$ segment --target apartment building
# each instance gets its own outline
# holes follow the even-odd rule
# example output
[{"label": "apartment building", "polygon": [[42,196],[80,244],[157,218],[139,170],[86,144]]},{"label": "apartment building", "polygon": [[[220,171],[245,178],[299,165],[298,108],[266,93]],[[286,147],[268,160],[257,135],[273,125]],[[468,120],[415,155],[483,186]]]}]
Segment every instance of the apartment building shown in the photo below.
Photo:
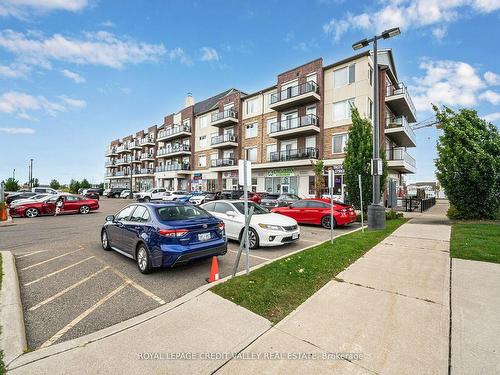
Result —
[{"label": "apartment building", "polygon": [[[252,191],[289,192],[304,196],[314,194],[315,179],[312,166],[315,160],[323,159],[327,169],[333,168],[336,172],[335,193],[344,196],[343,169],[344,150],[351,124],[350,111],[354,105],[364,117],[373,120],[373,80],[375,72],[371,54],[367,51],[325,66],[321,57],[277,75],[275,83],[271,86],[250,94],[232,88],[196,104],[191,94],[186,98],[185,107],[179,112],[166,116],[161,126],[148,128],[148,135],[143,132],[111,142],[108,153],[106,181],[112,186],[129,186],[131,169],[134,189],[150,186],[161,186],[171,189],[196,190],[228,190],[238,188],[238,160],[243,158],[252,161]],[[398,80],[392,50],[379,50],[380,116],[381,146],[385,146],[389,169],[388,187],[385,199],[387,204],[394,205],[396,195],[405,186],[404,175],[415,172],[416,164],[406,149],[416,146],[415,136],[409,124],[416,121],[414,106],[405,85]],[[155,136],[155,142],[144,148],[140,140]],[[141,162],[139,170],[148,173],[137,175],[133,166],[137,159]]]}]

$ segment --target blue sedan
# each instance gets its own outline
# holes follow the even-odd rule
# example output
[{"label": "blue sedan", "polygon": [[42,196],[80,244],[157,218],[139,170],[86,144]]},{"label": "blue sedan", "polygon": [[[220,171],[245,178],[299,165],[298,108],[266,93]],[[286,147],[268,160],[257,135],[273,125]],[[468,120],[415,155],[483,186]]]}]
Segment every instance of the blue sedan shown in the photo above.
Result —
[{"label": "blue sedan", "polygon": [[104,250],[114,250],[136,261],[140,272],[145,274],[151,272],[153,268],[164,267],[169,267],[208,257],[227,254],[227,241],[224,229],[224,223],[204,210],[188,203],[174,201],[159,203],[142,203],[132,204],[124,208],[115,215],[108,215],[101,231],[101,242]]}]

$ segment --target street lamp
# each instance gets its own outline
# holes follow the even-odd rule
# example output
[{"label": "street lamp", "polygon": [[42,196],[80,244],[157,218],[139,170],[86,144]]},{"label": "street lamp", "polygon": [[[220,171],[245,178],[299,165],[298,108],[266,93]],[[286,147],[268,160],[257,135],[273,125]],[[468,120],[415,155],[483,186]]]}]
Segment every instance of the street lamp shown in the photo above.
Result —
[{"label": "street lamp", "polygon": [[378,115],[379,111],[378,68],[378,56],[377,41],[380,39],[387,39],[399,35],[401,32],[399,28],[391,28],[369,39],[365,38],[353,44],[352,49],[357,50],[366,47],[373,42],[374,85],[374,99],[373,126],[374,130],[373,135],[373,152],[371,164],[372,176],[373,179],[372,202],[368,207],[368,225],[369,229],[385,229],[385,211],[384,207],[380,205],[380,176],[382,173],[382,161],[380,158],[380,134],[379,119]]}]

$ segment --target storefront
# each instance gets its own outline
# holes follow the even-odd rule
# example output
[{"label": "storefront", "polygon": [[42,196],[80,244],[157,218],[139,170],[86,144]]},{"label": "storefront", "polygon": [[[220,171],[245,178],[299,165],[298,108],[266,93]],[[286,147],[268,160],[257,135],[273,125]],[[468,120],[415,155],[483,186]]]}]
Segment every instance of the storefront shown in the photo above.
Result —
[{"label": "storefront", "polygon": [[[254,190],[258,192],[279,193],[285,193],[296,194],[302,197],[312,196],[310,195],[314,193],[314,174],[311,167],[296,167],[292,168],[280,168],[261,170],[252,170],[252,176],[255,181],[256,185]],[[312,193],[310,192],[311,188],[310,183],[312,182]]]},{"label": "storefront", "polygon": [[190,184],[191,182],[191,191],[217,191],[217,177],[218,177],[216,172],[209,172],[205,173],[197,172],[191,176]]}]

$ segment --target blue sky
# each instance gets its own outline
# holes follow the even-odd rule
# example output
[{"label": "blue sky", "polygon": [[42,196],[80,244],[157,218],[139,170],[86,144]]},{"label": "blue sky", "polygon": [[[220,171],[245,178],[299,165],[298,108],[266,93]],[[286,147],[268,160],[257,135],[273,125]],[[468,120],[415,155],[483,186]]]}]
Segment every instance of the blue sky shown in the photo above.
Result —
[{"label": "blue sky", "polygon": [[[421,121],[431,116],[430,102],[455,108],[472,107],[495,124],[500,125],[500,53],[493,40],[500,35],[500,0],[423,0],[349,1],[335,0],[281,1],[131,1],[79,0],[2,0],[0,7],[0,180],[10,177],[14,168],[20,181],[27,181],[28,159],[35,158],[34,176],[47,184],[53,177],[66,184],[71,178],[86,178],[96,183],[102,180],[105,148],[110,140],[162,122],[163,116],[181,109],[187,91],[200,100],[231,87],[250,92],[272,85],[278,73],[320,56],[326,64],[353,54],[351,46],[353,42],[389,27],[400,26],[403,34],[380,44],[393,49],[400,80],[409,86]],[[418,148],[410,151],[417,159],[417,173],[409,181],[434,179],[434,160],[437,131],[429,128],[417,131]]]}]

